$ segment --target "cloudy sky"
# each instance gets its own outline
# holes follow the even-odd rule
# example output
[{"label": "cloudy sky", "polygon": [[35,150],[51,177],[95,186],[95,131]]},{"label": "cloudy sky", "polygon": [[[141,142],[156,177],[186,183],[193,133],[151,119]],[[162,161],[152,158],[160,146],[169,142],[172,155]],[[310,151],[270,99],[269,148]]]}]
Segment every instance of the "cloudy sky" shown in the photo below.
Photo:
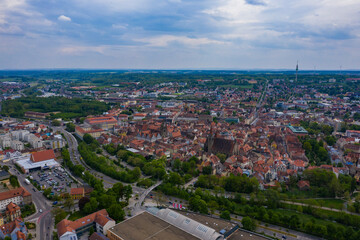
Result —
[{"label": "cloudy sky", "polygon": [[0,0],[0,69],[66,68],[149,69],[294,69],[298,59],[300,69],[341,69],[360,69],[360,0],[176,0]]}]

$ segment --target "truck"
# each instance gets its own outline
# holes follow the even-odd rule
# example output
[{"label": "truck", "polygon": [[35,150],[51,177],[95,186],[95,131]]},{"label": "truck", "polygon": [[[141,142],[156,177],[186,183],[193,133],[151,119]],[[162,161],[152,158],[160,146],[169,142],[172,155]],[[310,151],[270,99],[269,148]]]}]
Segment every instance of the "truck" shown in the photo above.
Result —
[{"label": "truck", "polygon": [[25,179],[25,183],[29,185],[30,183],[31,182],[27,179]]}]

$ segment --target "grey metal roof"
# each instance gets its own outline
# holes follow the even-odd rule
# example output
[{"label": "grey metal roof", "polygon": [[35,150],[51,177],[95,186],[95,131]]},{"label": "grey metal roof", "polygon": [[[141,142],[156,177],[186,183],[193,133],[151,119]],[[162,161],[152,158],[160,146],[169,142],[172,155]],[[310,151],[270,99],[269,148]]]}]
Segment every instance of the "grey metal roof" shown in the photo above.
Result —
[{"label": "grey metal roof", "polygon": [[178,213],[170,209],[165,209],[149,208],[148,211],[163,220],[201,239],[208,240],[222,240],[224,237],[213,229],[185,216]]}]

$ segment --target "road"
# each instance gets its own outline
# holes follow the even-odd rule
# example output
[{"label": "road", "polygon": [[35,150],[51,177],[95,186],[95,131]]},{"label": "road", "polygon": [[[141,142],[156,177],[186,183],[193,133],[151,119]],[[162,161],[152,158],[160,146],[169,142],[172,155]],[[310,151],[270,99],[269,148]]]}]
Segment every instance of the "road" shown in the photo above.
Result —
[{"label": "road", "polygon": [[260,109],[263,105],[265,97],[266,99],[266,95],[268,88],[268,79],[265,86],[261,96],[254,110],[255,111],[254,115],[255,117],[251,123],[249,124],[252,125],[256,124],[258,120],[259,112]]},{"label": "road", "polygon": [[[30,216],[25,218],[25,222],[26,221],[36,222],[37,228],[36,233],[37,237],[36,239],[44,240],[48,240],[52,239],[52,232],[54,224],[51,212],[52,207],[50,202],[31,184],[26,184],[25,179],[26,175],[22,174],[15,170],[12,164],[6,162],[6,165],[10,167],[9,171],[12,175],[16,175],[20,184],[30,193],[32,194],[32,200],[36,208],[36,213]],[[41,208],[42,213],[39,212]]]},{"label": "road", "polygon": [[139,214],[143,209],[142,205],[147,195],[154,189],[162,183],[162,181],[157,182],[157,183],[146,190],[138,197],[138,200],[134,200],[129,204],[128,209],[132,210],[131,211],[131,215],[133,216]]},{"label": "road", "polygon": [[[80,164],[88,171],[93,175],[103,180],[104,186],[107,189],[112,187],[112,185],[120,181],[113,179],[110,177],[94,170],[90,167],[82,160],[80,155],[78,151],[78,143],[76,139],[71,133],[67,131],[62,127],[53,127],[53,131],[58,131],[64,134],[64,135],[69,147],[70,156],[71,160],[75,165]],[[78,181],[83,182],[83,180],[77,177]]]}]

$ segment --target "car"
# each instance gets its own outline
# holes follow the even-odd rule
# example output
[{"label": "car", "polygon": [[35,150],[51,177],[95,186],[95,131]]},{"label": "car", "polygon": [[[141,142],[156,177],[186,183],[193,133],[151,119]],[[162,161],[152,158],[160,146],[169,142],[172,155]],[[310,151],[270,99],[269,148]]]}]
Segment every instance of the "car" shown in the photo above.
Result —
[{"label": "car", "polygon": [[35,188],[32,188],[33,191],[36,192]]},{"label": "car", "polygon": [[44,211],[41,209],[39,209],[39,212],[42,213]]}]

